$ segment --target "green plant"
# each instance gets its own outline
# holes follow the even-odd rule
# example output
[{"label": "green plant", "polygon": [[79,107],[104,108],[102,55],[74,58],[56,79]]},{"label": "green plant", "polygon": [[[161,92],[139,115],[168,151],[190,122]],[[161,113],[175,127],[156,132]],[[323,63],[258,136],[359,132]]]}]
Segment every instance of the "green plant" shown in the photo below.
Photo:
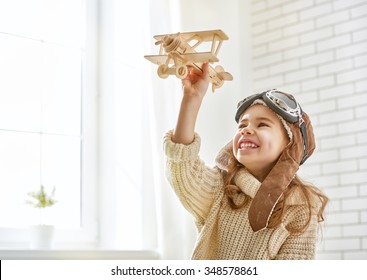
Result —
[{"label": "green plant", "polygon": [[36,208],[44,208],[53,206],[57,201],[54,199],[55,193],[55,187],[53,187],[53,189],[50,195],[47,194],[43,185],[40,185],[40,190],[37,192],[29,192],[28,195],[31,199],[26,201],[26,203],[31,205],[35,207]]}]

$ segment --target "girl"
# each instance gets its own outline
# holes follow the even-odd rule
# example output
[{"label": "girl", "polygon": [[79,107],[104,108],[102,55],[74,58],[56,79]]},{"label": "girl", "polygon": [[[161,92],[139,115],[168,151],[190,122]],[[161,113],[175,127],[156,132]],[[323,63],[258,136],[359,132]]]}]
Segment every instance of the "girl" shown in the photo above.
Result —
[{"label": "girl", "polygon": [[204,64],[202,73],[190,72],[187,78],[182,81],[184,93],[180,109],[176,129],[167,133],[164,139],[164,146],[167,159],[167,178],[185,208],[194,216],[199,235],[191,259],[314,259],[318,225],[323,219],[323,212],[328,199],[316,188],[303,182],[296,174],[299,167],[313,152],[315,144],[311,123],[306,113],[302,111],[293,96],[274,90],[250,96],[239,103],[235,117],[238,127],[232,141],[225,146],[218,154],[214,169],[207,166],[199,159],[200,137],[194,132],[197,115],[208,87],[208,64]]}]

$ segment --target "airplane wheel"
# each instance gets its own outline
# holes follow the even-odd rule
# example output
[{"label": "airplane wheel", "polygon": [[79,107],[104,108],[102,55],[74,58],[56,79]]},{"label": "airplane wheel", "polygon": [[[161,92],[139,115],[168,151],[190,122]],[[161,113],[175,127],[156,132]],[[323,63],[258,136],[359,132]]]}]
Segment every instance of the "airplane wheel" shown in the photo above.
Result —
[{"label": "airplane wheel", "polygon": [[187,66],[180,66],[176,68],[176,76],[177,78],[182,79],[186,78],[188,74],[188,70]]},{"label": "airplane wheel", "polygon": [[163,79],[165,79],[170,75],[167,72],[168,68],[167,65],[163,64],[162,64],[158,67],[157,72],[158,76]]}]

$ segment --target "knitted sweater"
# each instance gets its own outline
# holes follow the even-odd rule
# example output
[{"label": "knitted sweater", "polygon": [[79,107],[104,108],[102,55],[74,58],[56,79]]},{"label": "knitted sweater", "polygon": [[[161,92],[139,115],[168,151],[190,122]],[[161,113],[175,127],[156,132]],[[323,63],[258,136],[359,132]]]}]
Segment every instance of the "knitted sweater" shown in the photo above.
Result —
[{"label": "knitted sweater", "polygon": [[289,209],[286,214],[283,223],[278,228],[266,229],[256,232],[251,229],[248,219],[249,206],[261,183],[244,168],[235,175],[234,182],[242,191],[235,199],[236,203],[243,201],[245,195],[250,197],[250,202],[243,208],[235,210],[229,206],[227,198],[224,193],[224,185],[222,172],[216,167],[212,168],[205,165],[199,157],[200,139],[196,133],[193,143],[186,145],[174,143],[171,139],[173,131],[169,131],[164,138],[164,147],[167,159],[166,172],[167,178],[184,207],[193,215],[198,232],[198,238],[191,259],[248,259],[252,260],[261,259],[313,259],[315,255],[315,246],[317,235],[317,218],[313,216],[310,224],[306,231],[297,235],[289,233],[286,228],[287,225],[297,226],[305,223],[307,216],[304,203],[298,194],[292,196],[289,202]]}]

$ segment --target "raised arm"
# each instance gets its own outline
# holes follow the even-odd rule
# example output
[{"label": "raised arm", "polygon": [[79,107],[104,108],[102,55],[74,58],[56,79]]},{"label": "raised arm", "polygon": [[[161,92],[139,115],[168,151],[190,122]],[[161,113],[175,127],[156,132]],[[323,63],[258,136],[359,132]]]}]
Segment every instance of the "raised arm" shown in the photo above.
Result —
[{"label": "raised arm", "polygon": [[194,138],[194,134],[196,121],[199,110],[203,99],[207,91],[209,83],[209,67],[208,63],[204,63],[202,67],[202,73],[199,73],[190,69],[188,76],[182,80],[183,90],[183,97],[181,103],[177,124],[174,132],[172,138],[173,142],[187,145],[193,142]]}]

